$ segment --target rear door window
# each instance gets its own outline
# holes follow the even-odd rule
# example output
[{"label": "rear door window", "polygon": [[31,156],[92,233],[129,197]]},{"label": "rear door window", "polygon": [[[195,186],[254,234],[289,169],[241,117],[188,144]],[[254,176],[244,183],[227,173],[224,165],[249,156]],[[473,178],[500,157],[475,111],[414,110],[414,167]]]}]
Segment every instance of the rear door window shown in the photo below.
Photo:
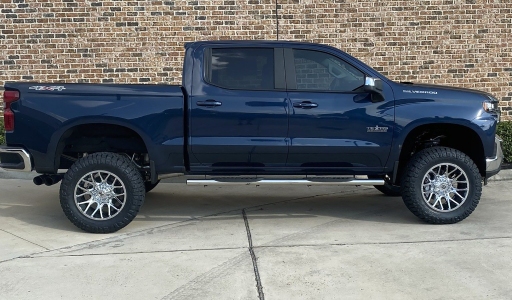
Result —
[{"label": "rear door window", "polygon": [[207,72],[206,76],[209,83],[227,89],[250,90],[270,90],[274,89],[274,48],[213,48],[211,51],[211,58],[207,67]]}]

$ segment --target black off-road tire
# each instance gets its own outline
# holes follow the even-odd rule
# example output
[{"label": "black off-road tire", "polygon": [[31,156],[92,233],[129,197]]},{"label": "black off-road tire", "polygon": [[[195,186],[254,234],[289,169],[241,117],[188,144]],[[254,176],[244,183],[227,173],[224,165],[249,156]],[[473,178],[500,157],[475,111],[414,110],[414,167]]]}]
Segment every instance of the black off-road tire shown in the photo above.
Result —
[{"label": "black off-road tire", "polygon": [[[74,163],[64,176],[60,189],[60,200],[61,206],[65,214],[70,221],[79,228],[87,232],[94,233],[110,233],[115,232],[126,226],[134,219],[143,203],[145,198],[145,192],[144,183],[137,167],[125,156],[113,153],[103,152],[92,154],[80,159]],[[116,175],[124,184],[126,191],[125,203],[118,213],[110,219],[104,220],[96,220],[88,218],[80,211],[75,203],[74,195],[76,185],[81,178],[90,172],[103,170]]]},{"label": "black off-road tire", "polygon": [[159,184],[160,180],[157,181],[157,182],[153,184],[153,183],[150,182],[152,181],[148,181],[144,182],[145,188],[145,192],[148,193],[152,190]]},{"label": "black off-road tire", "polygon": [[[482,193],[482,178],[479,170],[471,158],[462,152],[455,149],[444,147],[431,147],[420,151],[412,157],[406,168],[401,181],[401,187],[402,197],[405,204],[410,211],[419,218],[428,223],[433,224],[451,224],[459,222],[465,219],[474,211],[478,204]],[[445,212],[436,211],[427,204],[422,195],[422,181],[427,171],[441,163],[450,163],[455,165],[464,171],[467,175],[469,191],[465,202],[453,211]]]}]

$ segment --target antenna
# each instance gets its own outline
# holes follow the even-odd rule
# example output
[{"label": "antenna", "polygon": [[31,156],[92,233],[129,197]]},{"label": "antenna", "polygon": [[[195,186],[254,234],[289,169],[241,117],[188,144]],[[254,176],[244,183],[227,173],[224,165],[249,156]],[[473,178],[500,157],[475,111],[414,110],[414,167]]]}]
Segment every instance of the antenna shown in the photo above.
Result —
[{"label": "antenna", "polygon": [[276,39],[278,42],[279,38],[279,27],[278,10],[278,0],[275,0],[275,9],[276,25],[276,32],[277,30]]},{"label": "antenna", "polygon": [[405,48],[405,46],[400,46],[399,49],[399,66],[398,70],[399,72],[398,79],[399,77],[399,82],[404,82],[403,77],[406,75],[402,75],[402,58],[403,60],[402,53],[402,47]]}]

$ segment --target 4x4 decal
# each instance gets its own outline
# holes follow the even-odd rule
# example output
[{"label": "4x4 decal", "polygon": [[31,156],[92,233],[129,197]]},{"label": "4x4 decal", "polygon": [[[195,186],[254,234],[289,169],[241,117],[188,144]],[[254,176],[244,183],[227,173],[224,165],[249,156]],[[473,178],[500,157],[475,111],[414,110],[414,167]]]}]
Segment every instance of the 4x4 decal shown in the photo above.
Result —
[{"label": "4x4 decal", "polygon": [[67,89],[63,86],[32,86],[28,88],[30,89],[40,91],[61,91]]}]

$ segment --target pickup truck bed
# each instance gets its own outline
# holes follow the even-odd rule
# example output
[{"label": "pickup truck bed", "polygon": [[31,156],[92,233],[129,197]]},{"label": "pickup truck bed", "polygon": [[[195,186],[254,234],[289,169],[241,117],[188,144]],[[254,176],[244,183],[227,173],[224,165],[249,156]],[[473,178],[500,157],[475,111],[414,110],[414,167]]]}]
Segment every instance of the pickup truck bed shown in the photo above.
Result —
[{"label": "pickup truck bed", "polygon": [[[38,90],[30,87],[43,86],[32,83],[12,83],[5,87],[23,91],[23,101],[12,105],[16,111],[16,132],[28,132],[32,134],[7,134],[9,144],[22,145],[29,149],[33,159],[35,171],[39,173],[55,173],[61,162],[56,153],[63,150],[69,154],[96,147],[99,142],[96,137],[104,136],[104,130],[110,130],[114,132],[122,127],[125,132],[132,131],[140,138],[137,142],[132,133],[117,137],[110,147],[118,145],[124,149],[131,148],[132,152],[149,152],[162,173],[183,172],[184,95],[180,86],[160,85],[65,84],[65,90]],[[57,149],[69,141],[75,149]],[[104,124],[120,126],[107,128]]]}]

